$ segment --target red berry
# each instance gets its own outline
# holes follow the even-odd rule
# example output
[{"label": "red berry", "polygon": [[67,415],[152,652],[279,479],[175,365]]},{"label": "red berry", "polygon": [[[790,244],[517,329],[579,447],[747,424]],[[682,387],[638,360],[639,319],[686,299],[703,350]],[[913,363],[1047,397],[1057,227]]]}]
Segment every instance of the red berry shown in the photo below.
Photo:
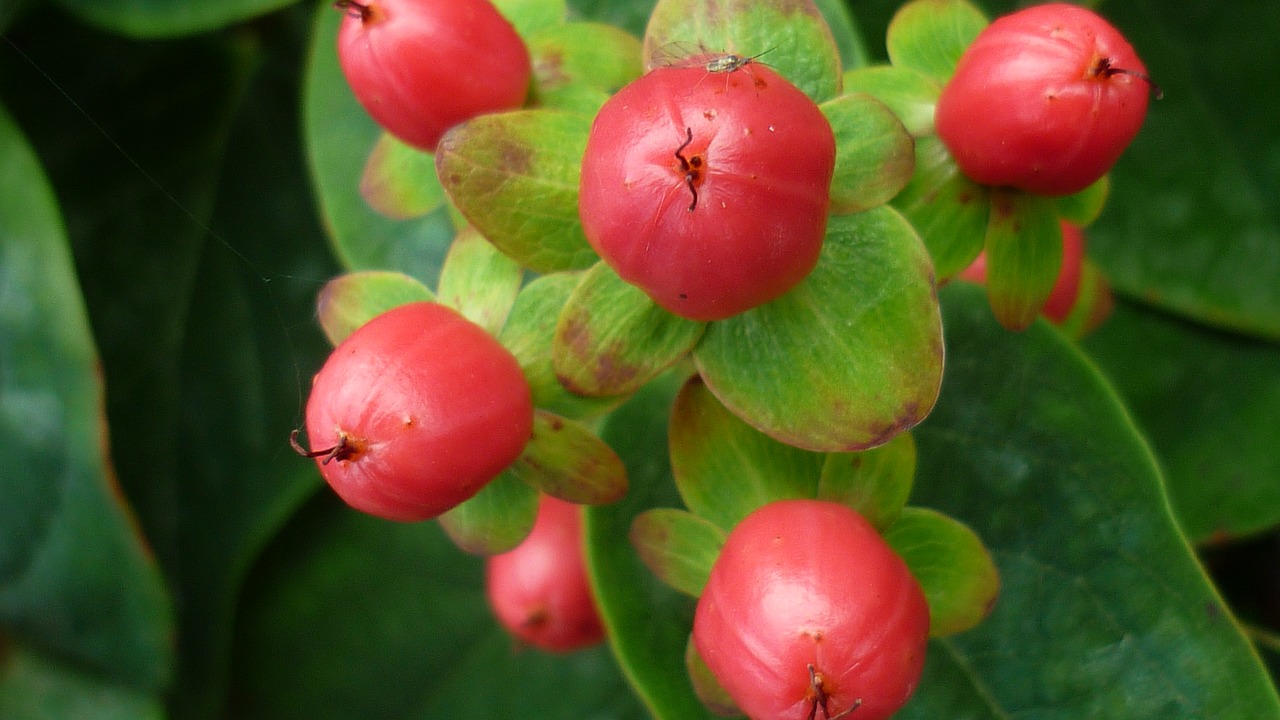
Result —
[{"label": "red berry", "polygon": [[579,211],[587,238],[604,260],[624,279],[643,289],[655,302],[675,314],[700,321],[727,318],[778,297],[802,280],[816,264],[825,231],[835,153],[834,137],[828,121],[810,98],[771,69],[758,62],[712,73],[705,67],[659,67],[622,89],[603,106],[593,123],[582,167]]},{"label": "red berry", "polygon": [[929,610],[922,590],[905,563],[860,514],[841,504],[815,500],[785,500],[767,504],[746,517],[729,535],[696,607],[693,636],[696,648],[714,675],[744,713],[755,720],[794,720],[835,717],[856,707],[850,718],[880,720],[896,712],[911,696],[922,672],[929,629]]},{"label": "red berry", "polygon": [[1043,195],[1067,195],[1083,190],[1108,172],[1142,126],[1152,86],[1143,64],[1121,33],[1092,11],[1073,5],[1057,3],[1031,7],[997,19],[982,31],[961,57],[954,75],[944,88],[936,107],[935,124],[939,135],[966,176],[982,184],[1012,187]]},{"label": "red berry", "polygon": [[337,37],[340,65],[357,99],[379,124],[404,142],[427,151],[433,151],[446,129],[476,116],[521,107],[526,97],[532,69],[527,48],[512,26],[488,0],[342,0],[336,4],[347,13]]},{"label": "red berry", "polygon": [[[1059,324],[1063,323],[1076,303],[1080,289],[1085,252],[1085,241],[1083,231],[1078,227],[1064,221],[1060,221],[1063,240],[1063,250],[1062,263],[1059,274],[1041,313],[1054,322]],[[985,284],[987,276],[985,253],[981,253],[970,266],[958,274],[958,278],[979,284]]]},{"label": "red berry", "polygon": [[316,376],[306,410],[307,433],[315,456],[322,475],[346,502],[357,509],[391,520],[412,521],[432,518],[466,500],[517,459],[532,434],[533,410],[530,388],[516,359],[487,332],[448,307],[421,301],[397,307],[364,324],[337,347]]},{"label": "red berry", "polygon": [[530,535],[514,550],[488,558],[486,570],[486,591],[489,602],[500,622],[516,637],[536,647],[553,652],[567,652],[596,644],[604,638],[604,632],[589,586],[584,557],[581,506],[544,495],[540,501],[538,515]]}]

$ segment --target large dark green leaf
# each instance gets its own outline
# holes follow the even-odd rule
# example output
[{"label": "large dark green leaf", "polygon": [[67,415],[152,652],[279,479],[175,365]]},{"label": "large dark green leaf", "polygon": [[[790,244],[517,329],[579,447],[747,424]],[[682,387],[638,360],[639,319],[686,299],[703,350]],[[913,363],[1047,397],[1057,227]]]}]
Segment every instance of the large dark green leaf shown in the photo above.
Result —
[{"label": "large dark green leaf", "polygon": [[26,649],[12,648],[0,669],[0,716],[10,720],[162,720],[165,716],[160,698],[135,689],[113,685],[81,669],[61,665]]},{"label": "large dark green leaf", "polygon": [[1091,249],[1119,290],[1202,321],[1280,339],[1280,202],[1276,189],[1280,184],[1280,134],[1275,133],[1272,120],[1280,111],[1280,97],[1265,90],[1274,84],[1274,69],[1280,65],[1280,7],[1266,0],[1253,0],[1214,7],[1190,0],[1105,3],[1103,10],[1127,35],[1164,91],[1164,100],[1152,101],[1144,128],[1112,172],[1113,186],[1107,209],[1090,234]]},{"label": "large dark green leaf", "polygon": [[0,475],[0,625],[30,645],[141,690],[156,692],[166,685],[172,675],[172,610],[159,573],[116,484],[104,414],[104,391],[98,358],[59,212],[52,190],[30,146],[6,112],[0,107],[0,431],[12,460]]},{"label": "large dark green leaf", "polygon": [[639,720],[645,716],[625,684],[607,648],[602,646],[561,657],[517,645],[494,621],[484,597],[483,561],[457,550],[434,523],[394,523],[361,514],[323,496],[294,521],[264,556],[249,582],[236,650],[235,717],[247,720],[295,717],[342,720],[357,718],[533,718],[552,720],[578,720],[585,717]]},{"label": "large dark green leaf", "polygon": [[[953,515],[974,529],[991,550],[1001,573],[1002,595],[992,615],[975,629],[942,642],[1004,716],[1259,719],[1280,717],[1280,704],[1257,658],[1196,561],[1170,513],[1158,470],[1118,399],[1091,366],[1061,336],[1040,322],[1022,334],[1009,334],[993,323],[978,290],[961,284],[943,294],[948,345],[948,380],[934,413],[916,432],[921,461],[913,501]],[[919,702],[926,702],[931,689],[925,685]]]},{"label": "large dark green leaf", "polygon": [[411,275],[433,288],[454,232],[444,207],[418,218],[397,221],[376,212],[360,194],[361,176],[382,131],[354,98],[337,61],[336,34],[343,14],[325,2],[318,5],[306,67],[305,93],[303,102],[305,134],[309,165],[325,225],[340,261],[347,270],[395,270]]},{"label": "large dark green leaf", "polygon": [[70,11],[109,30],[139,37],[164,37],[190,34],[222,27],[273,11],[291,4],[298,0],[55,0]]},{"label": "large dark green leaf", "polygon": [[1121,303],[1110,320],[1084,342],[1086,348],[1105,370],[1147,434],[1166,474],[1172,503],[1185,532],[1198,542],[1257,532],[1280,522],[1280,413],[1280,346],[1208,328],[1129,303]]}]

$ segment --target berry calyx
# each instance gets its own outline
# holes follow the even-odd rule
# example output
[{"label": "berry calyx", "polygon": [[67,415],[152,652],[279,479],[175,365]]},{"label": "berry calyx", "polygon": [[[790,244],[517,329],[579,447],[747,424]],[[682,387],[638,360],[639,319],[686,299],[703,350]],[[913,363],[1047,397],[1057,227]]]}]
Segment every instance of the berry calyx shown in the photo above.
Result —
[{"label": "berry calyx", "polygon": [[1063,3],[1034,6],[996,19],[967,48],[938,100],[935,118],[936,131],[964,173],[978,183],[1011,187],[1047,196],[1067,195],[1083,190],[1108,172],[1139,131],[1148,108],[1148,95],[1158,91],[1130,43],[1115,28],[1089,9]]},{"label": "berry calyx", "polygon": [[349,505],[368,513],[391,520],[412,521],[432,518],[466,500],[518,458],[532,434],[533,412],[530,388],[515,357],[485,331],[450,308],[435,303],[421,302],[400,306],[370,320],[337,346],[315,378],[306,409],[307,435],[314,450],[305,451],[294,436],[290,441],[299,452],[314,459],[323,477]]},{"label": "berry calyx", "polygon": [[624,279],[645,291],[655,302],[676,315],[702,321],[727,318],[779,297],[803,279],[816,264],[825,232],[835,154],[834,136],[828,121],[810,98],[767,66],[740,58],[734,67],[712,73],[706,66],[658,67],[621,90],[602,107],[593,124],[583,161],[578,210],[588,240],[602,258]]},{"label": "berry calyx", "polygon": [[507,630],[521,640],[541,649],[553,652],[567,652],[594,645],[604,638],[604,630],[591,593],[585,564],[581,506],[544,495],[540,500],[538,514],[529,536],[514,549],[488,558],[486,565],[486,594],[495,615]]},{"label": "berry calyx", "polygon": [[514,28],[488,0],[450,0],[430,3],[419,0],[340,0],[334,5],[345,14],[338,36],[338,51],[341,68],[359,102],[380,125],[405,143],[432,152],[446,129],[479,115],[517,108],[525,102],[531,75],[529,52]]},{"label": "berry calyx", "polygon": [[922,589],[905,564],[861,515],[844,505],[820,500],[785,500],[766,504],[743,519],[730,533],[713,568],[695,611],[693,641],[706,665],[741,710],[755,720],[802,720],[856,717],[865,720],[883,720],[898,710],[912,695],[922,671],[929,628],[929,611]]}]

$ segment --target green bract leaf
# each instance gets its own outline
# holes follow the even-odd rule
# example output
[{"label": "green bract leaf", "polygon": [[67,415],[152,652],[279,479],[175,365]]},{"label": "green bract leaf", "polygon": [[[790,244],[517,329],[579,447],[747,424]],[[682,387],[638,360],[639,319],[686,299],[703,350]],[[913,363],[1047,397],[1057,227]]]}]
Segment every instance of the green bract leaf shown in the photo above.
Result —
[{"label": "green bract leaf", "polygon": [[598,23],[577,22],[551,26],[530,39],[530,51],[532,55],[534,80],[533,97],[539,106],[582,111],[593,116],[609,95],[639,76],[642,71],[642,47],[639,39],[613,26]]},{"label": "green bract leaf", "polygon": [[623,398],[606,397],[602,398],[586,397],[569,392],[557,379],[552,359],[553,340],[558,316],[579,281],[580,273],[558,273],[539,277],[524,287],[517,297],[506,324],[499,335],[499,340],[519,361],[532,390],[535,406],[570,418],[583,418],[597,416],[617,405]]},{"label": "green bract leaf", "polygon": [[683,510],[664,508],[655,508],[638,514],[632,523],[629,539],[641,560],[658,578],[671,587],[693,597],[700,595],[727,535],[726,531],[708,520]]},{"label": "green bract leaf", "polygon": [[548,494],[573,503],[595,505],[614,502],[627,493],[627,476],[621,461],[612,449],[582,424],[538,409],[535,414],[533,435],[523,453],[511,469],[520,479]]},{"label": "green bract leaf", "polygon": [[439,523],[451,540],[461,549],[472,554],[493,555],[513,549],[529,534],[536,518],[540,493],[516,476],[511,470],[506,470],[480,490],[475,496],[438,517]]},{"label": "green bract leaf", "polygon": [[[704,65],[724,53],[748,57],[765,56],[756,61],[766,63],[818,103],[836,96],[840,90],[840,58],[831,30],[811,0],[659,0],[652,13],[644,38],[644,49],[649,68],[665,65]],[[748,64],[740,71],[751,72]]]},{"label": "green bract leaf", "polygon": [[591,396],[613,396],[631,393],[680,360],[697,342],[704,332],[706,324],[675,316],[657,305],[640,289],[624,281],[602,261],[585,274],[562,310],[557,323],[553,348],[553,363],[560,382],[571,391]]},{"label": "green bract leaf", "polygon": [[388,133],[382,133],[370,154],[360,180],[360,193],[371,208],[394,220],[405,220],[423,216],[441,207],[446,198],[436,176],[434,156],[403,143]]},{"label": "green bract leaf", "polygon": [[1034,321],[1045,304],[1060,271],[1063,251],[1062,231],[1051,200],[1015,191],[993,190],[990,220],[985,244],[988,294],[993,312],[1000,323],[1011,330],[1023,330]]},{"label": "green bract leaf", "polygon": [[433,293],[418,281],[402,273],[383,271],[363,271],[341,275],[327,282],[317,297],[317,317],[330,343],[336,346],[362,325],[378,315],[396,307],[413,302],[435,300]]},{"label": "green bract leaf", "polygon": [[676,484],[685,504],[693,513],[714,523],[727,533],[752,511],[774,500],[815,497],[824,456],[781,443],[751,427],[725,409],[696,375],[686,383],[677,397],[671,412],[669,435],[671,462]]},{"label": "green bract leaf", "polygon": [[440,302],[458,310],[470,320],[496,335],[503,326],[519,291],[524,272],[515,261],[501,253],[472,227],[466,226],[459,232],[446,257],[441,273],[438,293]]},{"label": "green bract leaf", "polygon": [[905,561],[924,590],[930,612],[930,636],[943,637],[965,631],[977,625],[991,610],[999,592],[999,577],[992,559],[981,540],[970,528],[938,512],[924,508],[908,507],[884,535],[886,541]]},{"label": "green bract leaf", "polygon": [[848,93],[859,92],[871,95],[891,109],[912,136],[919,137],[934,134],[934,113],[941,87],[938,82],[911,68],[882,65],[853,70],[845,73],[843,77],[844,92]]},{"label": "green bract leaf", "polygon": [[734,413],[762,431],[786,443],[822,451],[851,451],[882,444],[926,417],[937,396],[943,361],[941,330],[930,259],[914,230],[895,210],[883,207],[861,213],[831,218],[818,266],[801,284],[777,300],[727,320],[711,323],[702,341],[693,350],[694,359],[709,388]]},{"label": "green bract leaf", "polygon": [[900,8],[889,25],[886,40],[886,46],[891,63],[896,67],[914,69],[942,86],[950,78],[961,55],[977,35],[988,23],[982,12],[966,0],[913,0]]},{"label": "green bract leaf", "polygon": [[1040,322],[1023,333],[1006,333],[991,319],[977,288],[958,283],[943,292],[948,364],[947,384],[935,410],[915,433],[921,457],[912,501],[950,515],[972,528],[988,547],[999,569],[1002,598],[979,626],[938,643],[962,670],[956,677],[981,689],[982,709],[993,707],[997,717],[1017,716],[1023,708],[1052,708],[1059,717],[1122,717],[1131,720],[1183,718],[1280,719],[1280,703],[1258,659],[1204,573],[1170,515],[1161,480],[1145,441],[1136,433],[1128,413],[1088,361],[1052,327]]},{"label": "green bract leaf", "polygon": [[933,260],[939,282],[944,282],[971,264],[983,250],[990,214],[989,189],[970,180],[961,173],[943,144],[935,137],[919,137],[916,142],[916,173],[903,191],[892,203],[910,220],[919,233]]},{"label": "green bract leaf", "polygon": [[59,4],[82,18],[115,32],[138,37],[153,38],[187,35],[212,30],[247,20],[289,6],[295,0],[220,0],[216,2],[202,2],[198,0],[150,0],[144,3],[133,0],[57,0]]},{"label": "green bract leaf", "polygon": [[1254,533],[1280,524],[1280,446],[1274,440],[1280,436],[1280,346],[1180,320],[1135,303],[1121,302],[1110,320],[1084,342],[1084,346],[1110,377],[1150,441],[1165,471],[1169,494],[1182,528],[1193,540],[1204,542]]},{"label": "green bract leaf", "polygon": [[530,38],[540,32],[563,23],[567,13],[567,5],[565,0],[493,0],[494,5],[528,43]]},{"label": "green bract leaf", "polygon": [[1110,175],[1104,175],[1103,177],[1079,193],[1055,199],[1057,214],[1063,219],[1079,227],[1085,227],[1097,219],[1104,209],[1110,189]]},{"label": "green bract leaf", "polygon": [[[0,434],[13,458],[0,477],[0,628],[112,680],[150,691],[161,691],[173,673],[173,614],[159,570],[119,492],[108,446],[101,367],[61,218],[52,189],[30,145],[4,109],[0,108],[0,239]],[[11,662],[4,654],[0,636],[0,661]]]},{"label": "green bract leaf", "polygon": [[831,213],[842,214],[863,211],[883,204],[893,198],[910,180],[915,166],[914,143],[897,117],[888,107],[869,95],[857,93],[843,95],[820,106],[835,134],[837,148],[835,169],[831,187]]},{"label": "green bract leaf", "polygon": [[855,509],[881,531],[891,526],[906,504],[914,479],[916,463],[916,451],[912,433],[904,432],[880,447],[855,453],[831,453],[826,456],[821,472],[817,493],[819,499],[835,501]]},{"label": "green bract leaf", "polygon": [[598,259],[586,239],[578,218],[577,203],[580,168],[591,120],[579,114],[548,110],[524,110],[478,117],[448,131],[438,146],[436,156],[439,178],[455,205],[479,231],[504,253],[539,273],[587,268]]},{"label": "green bract leaf", "polygon": [[360,194],[361,173],[383,132],[354,98],[338,63],[336,36],[343,14],[324,2],[317,9],[304,83],[303,120],[309,164],[316,190],[316,198],[339,261],[348,270],[397,270],[434,286],[446,250],[455,232],[443,207],[413,220],[394,220],[375,211]]}]

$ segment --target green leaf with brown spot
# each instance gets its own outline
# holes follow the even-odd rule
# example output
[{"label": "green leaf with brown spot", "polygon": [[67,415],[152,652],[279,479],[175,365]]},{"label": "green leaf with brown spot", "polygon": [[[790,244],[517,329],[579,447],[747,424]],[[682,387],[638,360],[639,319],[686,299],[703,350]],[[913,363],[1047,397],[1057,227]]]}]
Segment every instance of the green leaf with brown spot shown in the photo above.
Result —
[{"label": "green leaf with brown spot", "polygon": [[862,92],[871,95],[891,109],[912,136],[919,137],[933,134],[936,103],[941,90],[939,83],[918,71],[903,67],[881,65],[856,69],[845,73],[843,77],[844,93]]},{"label": "green leaf with brown spot", "polygon": [[607,24],[588,22],[572,22],[549,27],[530,38],[529,47],[532,58],[534,81],[532,98],[538,106],[594,114],[610,95],[642,74],[642,45],[638,38],[620,29]]},{"label": "green leaf with brown spot", "polygon": [[1061,229],[1052,200],[1016,191],[993,190],[991,212],[985,247],[987,263],[987,290],[992,309],[998,321],[1011,330],[1023,330],[1034,321],[1047,300],[1058,275],[1062,263],[1063,245]]},{"label": "green leaf with brown spot", "polygon": [[883,446],[855,453],[832,453],[827,455],[822,468],[817,495],[819,499],[835,501],[855,509],[881,531],[891,526],[901,513],[907,502],[914,479],[916,452],[913,434],[905,431]]},{"label": "green leaf with brown spot", "polygon": [[988,23],[981,10],[965,0],[913,0],[900,8],[893,18],[887,30],[886,47],[893,66],[916,70],[942,85],[950,78],[961,55],[977,35]]},{"label": "green leaf with brown spot", "polygon": [[445,196],[436,175],[434,157],[430,154],[405,144],[390,134],[383,132],[369,156],[360,179],[360,193],[371,208],[394,220],[405,220],[424,216],[441,207],[445,201]]},{"label": "green leaf with brown spot", "polygon": [[815,497],[824,456],[784,444],[756,430],[728,411],[698,377],[688,379],[678,395],[671,411],[669,434],[671,463],[676,485],[685,504],[693,513],[713,523],[727,533],[752,511],[774,500]]},{"label": "green leaf with brown spot", "polygon": [[884,535],[886,541],[904,559],[924,591],[930,609],[930,636],[943,637],[965,631],[975,626],[990,613],[999,593],[999,576],[992,557],[979,538],[969,527],[939,512],[924,508],[908,507]]},{"label": "green leaf with brown spot", "polygon": [[914,142],[896,115],[886,106],[869,94],[846,94],[822,104],[820,108],[832,127],[836,141],[836,161],[831,187],[831,212],[837,214],[859,212],[884,204],[893,198],[910,180],[915,167]]},{"label": "green leaf with brown spot", "polygon": [[639,513],[632,522],[629,538],[641,560],[655,576],[671,587],[693,597],[699,596],[709,577],[712,567],[727,536],[727,532],[710,521],[685,510],[669,508],[656,508]]},{"label": "green leaf with brown spot", "polygon": [[317,297],[317,317],[326,336],[332,345],[336,346],[362,325],[383,312],[408,303],[435,300],[434,294],[423,284],[403,273],[387,271],[362,271],[339,275],[325,284]]},{"label": "green leaf with brown spot", "polygon": [[584,425],[539,409],[535,414],[533,435],[523,453],[511,469],[522,481],[552,496],[578,504],[597,505],[614,502],[625,495],[628,486],[625,468],[615,452]]},{"label": "green leaf with brown spot", "polygon": [[523,110],[477,117],[452,129],[441,139],[436,155],[438,175],[451,200],[472,225],[504,253],[538,273],[589,268],[598,259],[582,231],[577,208],[580,168],[591,120],[589,116],[554,110]]},{"label": "green leaf with brown spot", "polygon": [[917,138],[916,144],[916,174],[893,203],[910,221],[919,233],[933,260],[939,283],[943,283],[970,265],[983,250],[990,212],[989,189],[970,180],[962,174],[944,145],[935,136]]},{"label": "green leaf with brown spot", "polygon": [[[719,55],[732,54],[744,57],[763,56],[757,61],[766,63],[818,103],[836,97],[840,90],[840,57],[831,29],[815,5],[809,0],[659,0],[650,17],[644,40],[645,57],[649,68],[664,65],[704,64]],[[735,71],[751,72],[749,64]]]},{"label": "green leaf with brown spot", "polygon": [[678,317],[657,305],[640,289],[624,281],[605,262],[599,262],[584,275],[561,312],[556,329],[552,353],[556,374],[570,391],[590,396],[616,396],[633,392],[684,357],[703,334],[706,324]]},{"label": "green leaf with brown spot", "polygon": [[853,451],[879,445],[921,421],[930,412],[939,392],[943,362],[941,325],[929,256],[911,225],[895,210],[885,206],[861,213],[831,218],[818,266],[802,283],[779,299],[734,317],[710,324],[702,341],[693,349],[694,360],[709,388],[737,416],[780,441],[819,451]]},{"label": "green leaf with brown spot", "polygon": [[459,232],[449,250],[442,268],[438,292],[439,302],[457,310],[470,320],[495,335],[503,326],[519,291],[523,277],[523,270],[515,261],[501,253],[473,227],[467,226]]},{"label": "green leaf with brown spot", "polygon": [[525,40],[549,27],[553,27],[563,23],[568,10],[566,0],[493,0],[494,5]]},{"label": "green leaf with brown spot", "polygon": [[536,517],[539,498],[539,491],[524,482],[508,468],[486,485],[473,497],[438,517],[439,523],[451,540],[463,551],[479,555],[492,555],[513,549],[530,533]]}]

